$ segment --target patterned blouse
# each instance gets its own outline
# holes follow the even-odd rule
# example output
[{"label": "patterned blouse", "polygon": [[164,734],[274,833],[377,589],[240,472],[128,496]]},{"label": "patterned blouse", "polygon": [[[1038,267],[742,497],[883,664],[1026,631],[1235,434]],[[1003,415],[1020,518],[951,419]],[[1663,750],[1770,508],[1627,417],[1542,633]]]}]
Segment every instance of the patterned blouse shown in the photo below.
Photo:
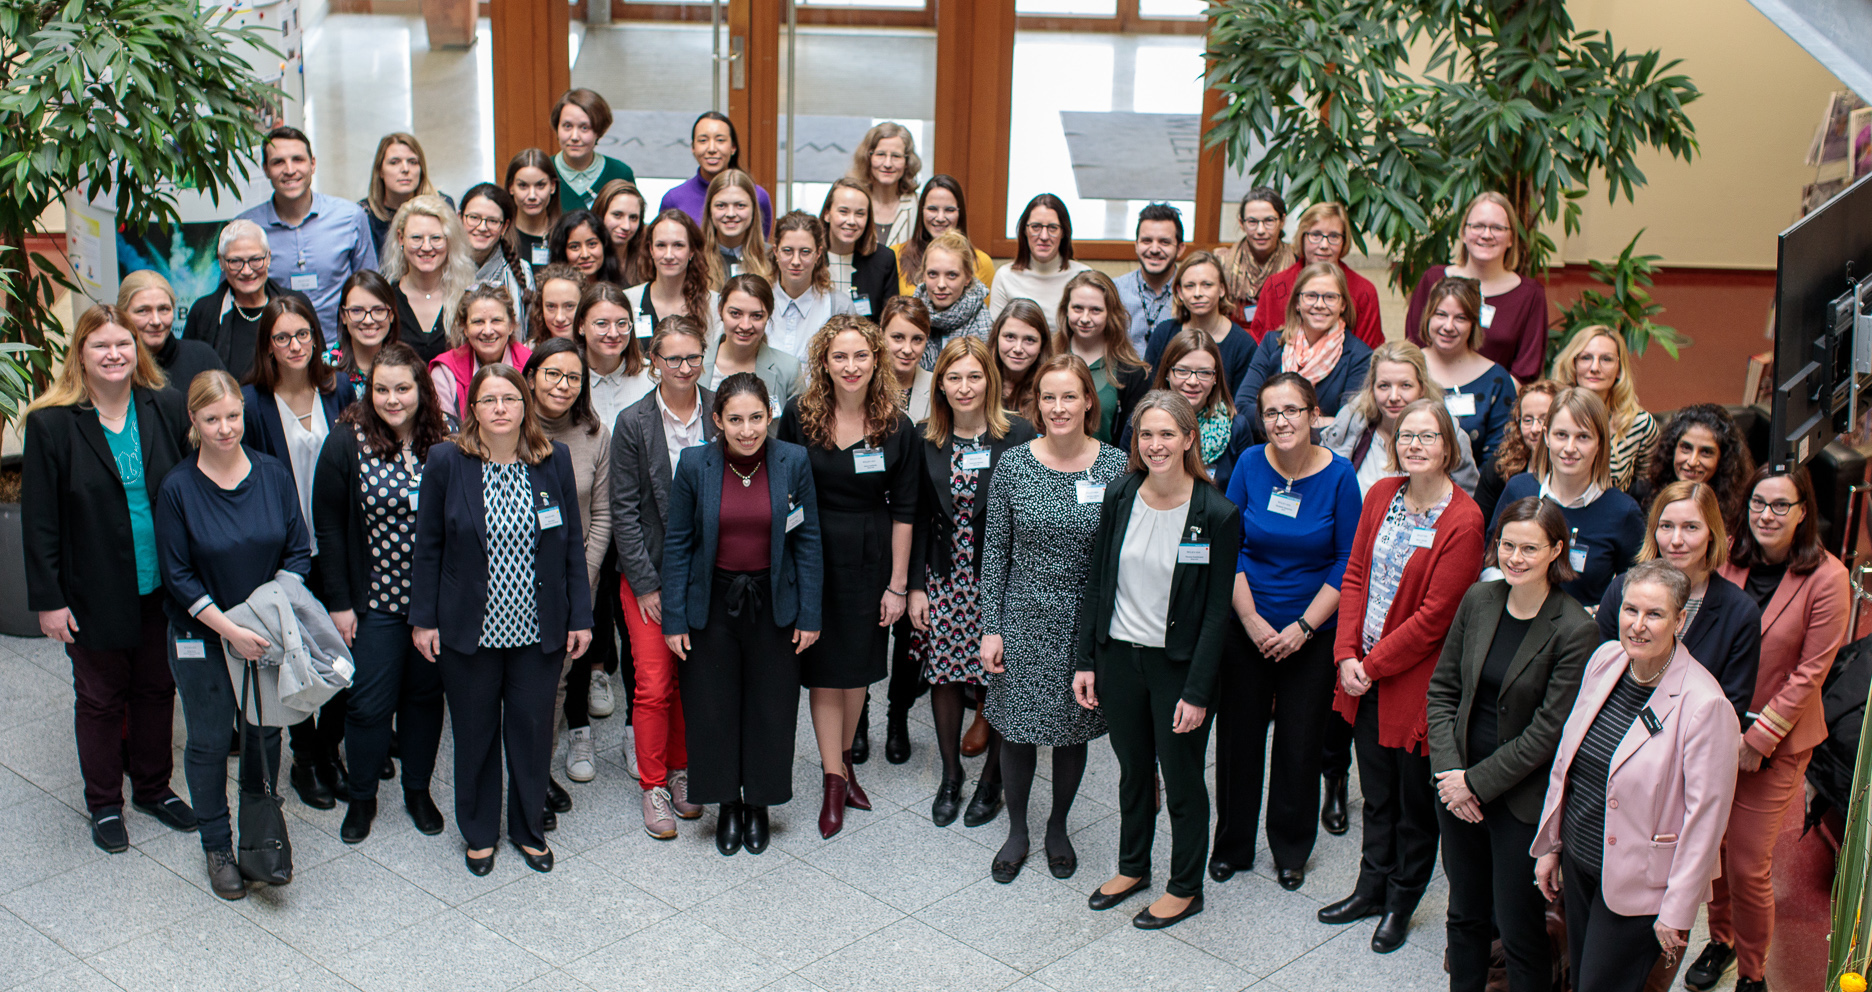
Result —
[{"label": "patterned blouse", "polygon": [[1631,489],[1639,471],[1649,462],[1651,452],[1658,444],[1660,432],[1656,418],[1650,412],[1640,411],[1626,427],[1614,437],[1609,458],[1613,487],[1623,490]]},{"label": "patterned blouse", "polygon": [[488,541],[488,596],[479,646],[504,649],[538,643],[540,635],[534,590],[537,531],[527,465],[518,461],[510,464],[483,463],[483,491]]},{"label": "patterned blouse", "polygon": [[384,459],[371,454],[360,430],[358,434],[359,454],[359,499],[363,510],[370,566],[367,607],[386,614],[406,615],[409,610],[413,540],[416,518],[416,498],[422,471],[407,446],[392,458]]},{"label": "patterned blouse", "polygon": [[1406,509],[1405,496],[1408,486],[1403,486],[1396,492],[1374,539],[1367,589],[1367,603],[1362,628],[1363,649],[1369,652],[1380,638],[1403,573],[1416,547],[1411,541],[1412,532],[1419,528],[1432,529],[1453,496],[1454,487],[1424,514],[1413,514]]}]

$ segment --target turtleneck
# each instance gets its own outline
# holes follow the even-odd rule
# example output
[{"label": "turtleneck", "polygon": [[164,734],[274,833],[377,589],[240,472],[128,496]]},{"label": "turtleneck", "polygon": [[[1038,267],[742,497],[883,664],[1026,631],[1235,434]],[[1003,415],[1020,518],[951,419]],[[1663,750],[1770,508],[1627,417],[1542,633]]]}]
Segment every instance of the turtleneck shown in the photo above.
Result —
[{"label": "turtleneck", "polygon": [[770,472],[765,466],[767,447],[765,442],[752,455],[734,454],[724,439],[725,466],[723,470],[716,567],[733,572],[757,572],[770,567],[773,520],[773,511],[769,487]]}]

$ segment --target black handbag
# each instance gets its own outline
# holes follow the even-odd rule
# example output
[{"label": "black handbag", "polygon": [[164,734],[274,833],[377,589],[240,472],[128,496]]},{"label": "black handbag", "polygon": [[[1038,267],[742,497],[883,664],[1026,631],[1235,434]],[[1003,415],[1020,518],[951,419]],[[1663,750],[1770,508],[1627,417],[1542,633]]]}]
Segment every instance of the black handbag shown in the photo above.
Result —
[{"label": "black handbag", "polygon": [[[252,791],[243,783],[240,795],[237,863],[242,876],[249,880],[281,887],[292,880],[292,851],[283,810],[283,802],[275,787],[273,769],[260,735],[256,732],[255,739],[242,744],[258,750],[263,773],[259,791]],[[244,669],[240,717],[244,736],[251,724],[245,724],[249,687],[258,685],[257,660],[248,660]],[[262,705],[256,694],[255,707]]]}]

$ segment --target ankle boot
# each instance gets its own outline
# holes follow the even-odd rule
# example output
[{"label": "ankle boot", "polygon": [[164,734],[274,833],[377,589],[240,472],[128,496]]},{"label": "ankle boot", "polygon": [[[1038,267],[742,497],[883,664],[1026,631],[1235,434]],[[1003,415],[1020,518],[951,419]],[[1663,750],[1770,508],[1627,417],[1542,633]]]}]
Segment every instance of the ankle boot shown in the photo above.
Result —
[{"label": "ankle boot", "polygon": [[887,733],[885,749],[885,756],[890,764],[902,764],[907,762],[911,756],[912,750],[907,724],[907,714],[892,709],[887,718]]},{"label": "ankle boot", "polygon": [[963,756],[970,757],[980,756],[988,747],[990,726],[982,715],[980,708],[977,708],[974,718],[964,735],[961,744],[961,752]]},{"label": "ankle boot", "polygon": [[846,751],[843,756],[843,768],[846,785],[844,805],[860,810],[871,811],[872,804],[865,792],[856,782],[854,768],[854,754],[850,751]]},{"label": "ankle boot", "polygon": [[861,716],[849,748],[846,753],[848,761],[855,763],[864,763],[868,760],[870,743],[869,738],[869,721],[868,717],[869,699],[867,694],[864,708],[861,712]]},{"label": "ankle boot", "polygon": [[1348,775],[1337,775],[1325,779],[1325,795],[1320,816],[1322,825],[1331,835],[1342,835],[1348,830]]},{"label": "ankle boot", "polygon": [[824,776],[824,794],[819,819],[819,827],[823,838],[829,839],[842,829],[844,808],[847,803],[846,787],[848,781],[840,774],[828,772]]}]

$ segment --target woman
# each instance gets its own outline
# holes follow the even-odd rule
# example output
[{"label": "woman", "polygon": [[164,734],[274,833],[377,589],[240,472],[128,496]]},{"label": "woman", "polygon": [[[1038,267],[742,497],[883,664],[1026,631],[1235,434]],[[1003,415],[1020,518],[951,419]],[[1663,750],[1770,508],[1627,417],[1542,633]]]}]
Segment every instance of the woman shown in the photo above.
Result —
[{"label": "woman", "polygon": [[1540,376],[1547,341],[1548,305],[1545,289],[1538,281],[1518,275],[1525,249],[1512,205],[1503,194],[1488,190],[1474,197],[1461,213],[1460,239],[1455,249],[1456,265],[1432,265],[1422,276],[1412,294],[1405,321],[1410,341],[1426,348],[1431,339],[1423,318],[1436,306],[1432,290],[1446,278],[1462,278],[1479,288],[1476,353],[1510,372],[1514,378],[1524,383]]},{"label": "woman", "polygon": [[1422,345],[1430,377],[1445,387],[1444,402],[1469,440],[1478,462],[1489,463],[1509,426],[1509,417],[1519,389],[1515,378],[1502,367],[1477,352],[1486,332],[1481,322],[1482,301],[1473,281],[1453,276],[1439,281],[1429,289],[1418,336],[1428,343]]},{"label": "woman", "polygon": [[125,851],[130,843],[122,815],[124,776],[130,775],[136,807],[179,831],[196,829],[196,814],[171,789],[174,682],[163,643],[167,632],[152,509],[171,470],[184,463],[189,428],[183,391],[167,388],[155,361],[114,307],[88,307],[76,324],[59,378],[26,409],[21,504],[28,608],[37,612],[41,633],[63,645],[72,663],[77,749],[93,843],[110,854]]},{"label": "woman", "polygon": [[1551,949],[1545,921],[1545,902],[1527,882],[1535,865],[1529,852],[1545,791],[1548,768],[1588,659],[1599,642],[1591,617],[1557,586],[1572,576],[1566,561],[1568,534],[1564,515],[1549,501],[1526,497],[1505,508],[1483,562],[1502,571],[1502,580],[1477,583],[1463,596],[1427,690],[1428,748],[1438,795],[1438,819],[1446,877],[1451,883],[1446,927],[1452,992],[1481,992],[1488,984],[1493,931],[1499,931],[1507,962],[1508,988],[1518,992],[1549,989],[1552,977]]},{"label": "woman", "polygon": [[827,256],[824,224],[810,214],[795,210],[783,216],[776,224],[773,250],[776,278],[773,284],[777,309],[770,330],[771,344],[803,361],[814,334],[831,316],[856,312],[849,295],[833,293]]},{"label": "woman", "polygon": [[589,398],[596,420],[608,429],[623,410],[651,392],[656,387],[646,356],[647,344],[633,334],[633,321],[627,293],[614,283],[598,282],[589,286],[582,295],[575,317],[575,342],[582,344],[590,373]]},{"label": "woman", "polygon": [[980,658],[989,683],[985,716],[1001,739],[1000,769],[1009,821],[1008,836],[991,861],[991,876],[997,883],[1012,883],[1029,853],[1028,802],[1036,772],[1038,746],[1050,746],[1052,754],[1052,803],[1043,845],[1051,875],[1064,879],[1076,873],[1077,858],[1066,823],[1086,767],[1087,742],[1106,732],[1102,714],[1076,706],[1071,688],[1078,608],[1090,573],[1090,557],[1106,485],[1123,474],[1123,455],[1091,436],[1099,421],[1097,386],[1084,362],[1071,354],[1059,354],[1039,369],[1038,404],[1044,419],[1044,436],[1008,452],[999,464],[988,496],[981,574],[982,631]]},{"label": "woman", "polygon": [[[225,224],[217,238],[217,256],[222,274],[221,284],[211,293],[196,300],[189,308],[183,338],[203,342],[214,348],[223,366],[236,380],[244,382],[251,372],[261,314],[269,300],[284,295],[305,296],[269,280],[271,252],[265,232],[253,221],[238,218]],[[189,383],[180,383],[177,390],[186,393]]]},{"label": "woman", "polygon": [[1343,258],[1351,246],[1350,223],[1344,208],[1338,203],[1324,202],[1311,205],[1299,218],[1292,246],[1294,264],[1266,279],[1249,332],[1260,343],[1272,332],[1280,330],[1290,310],[1289,297],[1298,286],[1303,289],[1312,266],[1329,265],[1338,272],[1346,298],[1349,333],[1372,349],[1384,342],[1377,290],[1370,281],[1344,265]]},{"label": "woman", "polygon": [[457,436],[432,448],[422,476],[409,621],[417,650],[431,663],[439,663],[454,734],[456,815],[467,845],[464,862],[471,873],[482,877],[492,871],[500,815],[502,747],[508,779],[506,818],[509,839],[533,871],[550,872],[554,858],[542,834],[551,754],[552,701],[566,655],[575,660],[589,648],[592,622],[575,473],[567,447],[547,439],[539,427],[520,371],[499,363],[478,369],[467,389],[470,412]]},{"label": "woman", "polygon": [[1717,873],[1719,853],[1735,787],[1741,734],[1722,689],[1677,640],[1689,581],[1668,562],[1653,560],[1634,567],[1626,580],[1619,622],[1619,643],[1602,645],[1591,657],[1554,758],[1532,854],[1537,856],[1535,880],[1549,901],[1564,896],[1571,981],[1578,992],[1639,992],[1661,952],[1675,960]]},{"label": "woman", "polygon": [[439,403],[444,411],[455,415],[465,425],[470,418],[470,384],[479,369],[492,365],[504,365],[517,369],[524,367],[531,353],[530,349],[514,340],[512,303],[503,287],[483,284],[473,287],[461,297],[456,310],[449,350],[429,362],[430,374]]},{"label": "woman", "polygon": [[1085,263],[1074,261],[1070,216],[1062,200],[1054,194],[1042,193],[1030,200],[1020,215],[1017,224],[1017,250],[1015,259],[1000,269],[993,283],[988,305],[990,317],[997,316],[1010,300],[1017,298],[1033,299],[1048,314],[1057,311],[1064,299],[1066,283],[1077,273],[1089,270]]},{"label": "woman", "polygon": [[[1400,340],[1383,344],[1373,351],[1361,389],[1344,403],[1332,423],[1322,431],[1320,442],[1348,459],[1357,470],[1361,492],[1369,492],[1377,481],[1393,476],[1390,439],[1396,431],[1398,419],[1405,407],[1420,399],[1438,396],[1442,390],[1428,371],[1424,353],[1414,345]],[[1468,435],[1459,429],[1454,437],[1444,439],[1455,451],[1457,462],[1451,477],[1468,493],[1475,489],[1479,475],[1470,448]]]},{"label": "woman", "polygon": [[1225,491],[1237,460],[1252,442],[1252,426],[1244,415],[1237,415],[1229,385],[1222,370],[1222,356],[1213,339],[1200,329],[1180,332],[1168,342],[1161,355],[1151,389],[1175,391],[1185,399],[1197,415],[1198,457],[1212,482],[1220,490]]},{"label": "woman", "polygon": [[1296,259],[1294,249],[1281,239],[1288,207],[1279,192],[1267,187],[1255,187],[1245,194],[1238,208],[1238,223],[1243,235],[1234,245],[1217,252],[1222,261],[1227,293],[1237,308],[1229,317],[1238,325],[1249,326],[1257,312],[1260,293],[1270,277],[1292,266]]},{"label": "woman", "polygon": [[[1255,401],[1263,382],[1277,372],[1297,372],[1313,383],[1321,414],[1336,418],[1343,402],[1355,395],[1363,384],[1373,348],[1347,330],[1357,319],[1345,274],[1335,263],[1314,263],[1300,270],[1296,291],[1279,293],[1286,320],[1278,333],[1261,338],[1246,378],[1234,387],[1236,406],[1254,419]],[[1271,303],[1275,294],[1269,292],[1263,304]],[[1265,305],[1256,313],[1266,315]]]},{"label": "woman", "polygon": [[701,225],[703,233],[703,257],[710,270],[710,287],[718,288],[730,277],[744,273],[755,274],[771,281],[775,276],[773,260],[763,232],[771,223],[755,223],[756,186],[751,176],[737,168],[730,168],[715,177],[709,184],[706,215]]},{"label": "woman", "polygon": [[517,302],[521,327],[530,327],[533,317],[531,297],[536,286],[533,267],[524,263],[511,235],[517,211],[515,200],[507,190],[493,183],[481,183],[469,189],[464,196],[459,216],[467,235],[477,269],[474,278],[476,283],[489,282],[504,286]]},{"label": "woman", "polygon": [[671,482],[682,451],[711,442],[721,433],[708,413],[715,394],[699,387],[706,331],[694,319],[678,316],[664,319],[650,348],[657,379],[656,392],[628,408],[619,418],[612,438],[610,494],[613,538],[622,575],[619,597],[635,678],[631,708],[634,747],[646,834],[661,841],[676,837],[676,819],[696,819],[703,812],[688,797],[688,763],[683,706],[677,689],[676,662],[663,638],[661,628],[665,534],[670,513]]},{"label": "woman", "polygon": [[793,399],[806,387],[799,362],[769,345],[766,339],[767,322],[774,309],[771,286],[758,275],[745,274],[731,279],[722,288],[717,316],[722,332],[713,338],[704,358],[703,384],[718,391],[727,377],[738,372],[753,372],[763,381],[770,396],[782,405]]},{"label": "woman", "polygon": [[589,282],[610,282],[623,288],[622,278],[607,229],[590,210],[581,209],[561,214],[548,235],[548,257],[551,262],[569,264]]},{"label": "woman", "polygon": [[556,168],[549,156],[539,148],[526,148],[517,153],[508,163],[503,184],[514,200],[517,208],[510,237],[512,245],[522,259],[536,270],[545,266],[550,260],[546,237],[562,212]]},{"label": "woman", "polygon": [[[974,338],[960,338],[946,346],[937,361],[937,388],[931,396],[931,414],[924,429],[909,575],[910,655],[929,684],[943,775],[930,813],[937,827],[954,823],[960,808],[964,771],[961,763],[962,713],[965,693],[972,695],[989,681],[979,654],[982,617],[980,556],[986,508],[995,467],[1008,451],[1035,438],[1031,422],[1007,412],[1000,402],[998,376],[985,344]],[[971,828],[991,821],[1001,808],[999,737],[990,731],[986,761],[963,819]]]},{"label": "woman", "polygon": [[[952,176],[938,173],[925,184],[917,206],[917,221],[913,234],[903,241],[891,244],[896,263],[899,295],[912,296],[923,282],[924,253],[935,238],[952,230],[967,236],[966,204],[960,183]],[[975,270],[986,286],[992,287],[994,265],[987,254],[977,248]]]},{"label": "woman", "polygon": [[680,315],[705,323],[712,334],[719,330],[718,295],[711,287],[709,266],[702,251],[703,234],[687,214],[679,210],[662,212],[654,221],[647,236],[649,259],[652,269],[649,281],[629,288],[626,294],[637,320],[636,337],[648,340],[665,317]]},{"label": "woman", "polygon": [[167,659],[184,712],[186,727],[185,772],[199,829],[211,891],[225,900],[243,899],[247,889],[236,859],[226,796],[231,726],[241,732],[239,781],[243,792],[273,792],[280,762],[278,729],[249,725],[228,671],[224,644],[246,660],[258,660],[270,645],[262,635],[235,623],[222,611],[243,604],[256,589],[288,572],[305,578],[312,562],[302,503],[290,471],[282,462],[245,446],[242,392],[228,374],[209,371],[192,384],[188,393],[189,439],[198,449],[164,478],[154,514],[154,535],[169,622]]},{"label": "woman", "polygon": [[340,327],[339,339],[327,357],[327,362],[350,381],[354,391],[363,393],[376,358],[388,346],[399,343],[398,320],[395,306],[396,294],[389,282],[374,270],[360,270],[349,277],[341,288],[339,309]]},{"label": "woman", "polygon": [[1045,313],[1032,300],[1014,300],[995,318],[989,333],[1002,386],[1002,403],[1008,410],[1035,424],[1039,422],[1037,399],[1038,372],[1053,356],[1053,339]]},{"label": "woman", "polygon": [[588,88],[575,88],[562,95],[552,109],[550,119],[560,150],[552,160],[558,182],[561,209],[566,212],[595,209],[595,193],[610,182],[634,182],[634,171],[621,160],[596,152],[596,146],[608,131],[613,121],[612,111],[602,95]]},{"label": "woman", "polygon": [[868,811],[873,805],[855,780],[850,743],[857,730],[868,685],[887,676],[887,631],[907,610],[909,564],[919,462],[913,424],[897,409],[895,376],[889,372],[881,330],[861,316],[844,315],[831,319],[814,337],[808,359],[809,379],[803,394],[787,404],[775,437],[806,448],[811,466],[824,552],[825,611],[821,638],[801,656],[800,682],[810,690],[811,711],[824,774],[824,795],[818,825],[826,839],[842,829],[845,806]]},{"label": "woman", "polygon": [[933,370],[923,369],[920,363],[930,337],[931,323],[928,307],[914,296],[894,296],[886,305],[881,318],[892,370],[896,374],[899,404],[913,423],[922,423],[930,417],[934,379]]},{"label": "woman", "polygon": [[910,130],[895,122],[886,121],[869,128],[855,151],[847,177],[868,187],[877,245],[884,246],[896,245],[908,239],[916,221],[917,178],[923,165],[916,152],[914,137]]},{"label": "woman", "polygon": [[200,341],[179,339],[172,333],[176,306],[174,290],[166,279],[153,270],[144,269],[127,274],[120,284],[116,308],[169,381],[179,393],[184,393],[196,375],[203,371],[223,369],[223,365],[212,347]]},{"label": "woman", "polygon": [[356,669],[345,712],[346,757],[361,772],[350,778],[349,806],[340,827],[340,840],[352,845],[367,839],[377,811],[378,775],[366,772],[383,767],[390,753],[394,715],[405,807],[420,833],[438,835],[445,825],[429,791],[443,724],[443,685],[436,667],[418,657],[408,629],[414,565],[408,550],[415,537],[421,469],[431,449],[447,437],[448,430],[422,360],[406,345],[391,343],[378,356],[367,379],[366,399],[343,412],[320,452],[314,483],[312,524],[323,552],[320,597],[352,653]]},{"label": "woman", "polygon": [[1543,448],[1547,419],[1553,400],[1563,387],[1553,380],[1543,379],[1523,385],[1510,412],[1509,425],[1495,451],[1494,457],[1482,462],[1475,497],[1481,510],[1492,519],[1507,480],[1528,469],[1533,452]]},{"label": "woman", "polygon": [[976,251],[966,237],[951,230],[935,239],[926,250],[924,260],[924,280],[915,297],[924,302],[931,314],[931,335],[922,360],[923,366],[933,368],[935,356],[951,339],[963,335],[986,339],[993,324],[987,302],[989,291],[976,277]]},{"label": "woman", "polygon": [[1553,360],[1553,376],[1564,386],[1586,388],[1599,398],[1608,411],[1611,485],[1622,490],[1632,488],[1640,466],[1647,463],[1658,443],[1659,430],[1656,418],[1639,406],[1630,358],[1623,337],[1609,327],[1595,325],[1578,330]]},{"label": "woman", "polygon": [[1533,494],[1555,501],[1567,518],[1571,536],[1568,561],[1576,577],[1561,587],[1590,610],[1599,604],[1611,579],[1636,559],[1644,540],[1645,515],[1628,495],[1610,487],[1607,412],[1597,396],[1584,389],[1565,389],[1554,397],[1542,443],[1536,450],[1527,471],[1511,478],[1504,488],[1499,507]]},{"label": "woman", "polygon": [[769,437],[770,397],[759,377],[739,372],[723,382],[710,407],[719,440],[683,450],[671,485],[663,561],[662,627],[667,647],[677,660],[679,681],[690,757],[689,802],[719,804],[716,838],[717,852],[730,857],[745,846],[751,855],[763,853],[772,835],[768,807],[790,801],[800,680],[798,656],[819,639],[823,563],[816,497],[808,454],[797,445]]},{"label": "woman", "polygon": [[395,305],[399,324],[399,339],[428,361],[443,353],[458,331],[448,323],[464,293],[475,280],[476,265],[466,234],[453,210],[437,195],[414,197],[399,208],[390,226],[391,237],[386,239],[381,270],[385,279],[395,287]]},{"label": "woman", "polygon": [[1664,427],[1658,444],[1630,492],[1642,507],[1650,504],[1657,493],[1674,481],[1701,482],[1715,489],[1728,535],[1738,536],[1748,527],[1746,506],[1749,483],[1756,467],[1745,437],[1726,409],[1715,403],[1701,403],[1680,409]]},{"label": "woman", "polygon": [[1162,354],[1172,338],[1186,330],[1200,330],[1216,344],[1224,358],[1223,368],[1232,387],[1245,380],[1257,343],[1242,327],[1229,318],[1235,307],[1227,292],[1222,263],[1210,252],[1197,250],[1178,263],[1174,279],[1174,318],[1161,321],[1152,329],[1144,356],[1146,363],[1154,370],[1160,366]]},{"label": "woman", "polygon": [[528,346],[537,346],[554,338],[576,338],[577,312],[588,282],[578,270],[567,264],[555,263],[546,266],[539,271],[537,278],[537,304],[533,311],[533,319],[527,339]]},{"label": "woman", "polygon": [[879,238],[871,222],[872,205],[868,186],[846,177],[833,182],[823,203],[819,218],[826,228],[828,260],[833,293],[850,298],[855,312],[876,321],[886,300],[899,293],[896,257]]},{"label": "woman", "polygon": [[[1683,628],[1678,635],[1688,651],[1719,682],[1741,721],[1747,720],[1756,689],[1761,647],[1761,607],[1738,586],[1716,571],[1727,560],[1730,543],[1716,494],[1708,484],[1677,481],[1665,487],[1652,504],[1638,562],[1661,558],[1683,572],[1690,584]],[[1612,578],[1595,614],[1602,641],[1616,640],[1618,607],[1623,597],[1624,576]]]},{"label": "woman", "polygon": [[620,284],[627,287],[647,281],[655,273],[649,259],[648,228],[644,221],[647,211],[647,202],[638,187],[630,180],[614,179],[604,184],[594,200],[592,210],[602,221],[610,237],[615,265],[621,277]]},{"label": "woman", "polygon": [[1805,771],[1815,746],[1827,733],[1819,694],[1845,636],[1851,601],[1847,572],[1838,559],[1824,549],[1818,532],[1819,511],[1806,469],[1768,466],[1754,473],[1747,486],[1747,529],[1738,532],[1732,549],[1720,570],[1722,577],[1743,589],[1761,608],[1761,659],[1749,710],[1758,715],[1748,722],[1738,753],[1740,768],[1722,852],[1722,867],[1708,911],[1710,942],[1684,976],[1686,987],[1703,991],[1717,984],[1733,960],[1737,971],[1737,990],[1762,992],[1775,915],[1771,857],[1788,808],[1801,801]]},{"label": "woman", "polygon": [[1172,833],[1171,874],[1164,895],[1132,919],[1138,929],[1162,929],[1203,911],[1202,876],[1207,845],[1209,798],[1203,776],[1216,674],[1221,662],[1235,575],[1232,553],[1241,547],[1241,521],[1235,509],[1207,479],[1201,461],[1196,411],[1178,394],[1161,390],[1148,393],[1137,409],[1128,474],[1105,494],[1091,561],[1093,587],[1080,621],[1073,690],[1080,705],[1088,710],[1103,708],[1120,766],[1121,837],[1118,873],[1092,893],[1087,903],[1095,912],[1109,909],[1149,886],[1150,855],[1157,811],[1152,799],[1160,766]]},{"label": "woman", "polygon": [[414,135],[394,131],[381,139],[374,158],[368,195],[356,202],[364,209],[370,230],[371,245],[381,254],[393,217],[403,204],[416,196],[438,194],[452,206],[454,202],[437,191],[430,178],[423,149]]},{"label": "woman", "polygon": [[1096,378],[1101,418],[1093,437],[1106,444],[1126,435],[1131,410],[1149,389],[1150,367],[1136,355],[1128,334],[1129,319],[1114,283],[1101,272],[1088,270],[1072,276],[1066,283],[1057,312],[1055,350],[1062,354],[1070,353],[1085,361]]},{"label": "woman", "polygon": [[[704,225],[710,185],[725,169],[740,169],[738,139],[734,124],[727,116],[717,111],[709,111],[700,115],[692,125],[691,152],[698,166],[697,173],[665,194],[658,207],[659,215],[673,209],[683,211],[695,224]],[[767,191],[756,187],[755,192],[761,214],[763,231],[771,229],[773,211]]]}]

